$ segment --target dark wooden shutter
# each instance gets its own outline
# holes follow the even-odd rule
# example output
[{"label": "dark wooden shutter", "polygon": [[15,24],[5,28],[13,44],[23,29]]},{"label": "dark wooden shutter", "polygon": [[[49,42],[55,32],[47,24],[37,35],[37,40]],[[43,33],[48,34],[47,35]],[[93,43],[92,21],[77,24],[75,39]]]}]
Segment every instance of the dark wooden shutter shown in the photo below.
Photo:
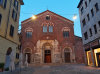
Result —
[{"label": "dark wooden shutter", "polygon": [[4,4],[4,8],[6,8],[7,0],[5,0]]},{"label": "dark wooden shutter", "polygon": [[0,13],[0,26],[1,24],[2,15]]},{"label": "dark wooden shutter", "polygon": [[14,37],[13,36],[14,32],[14,28],[11,24],[10,29],[10,36]]}]

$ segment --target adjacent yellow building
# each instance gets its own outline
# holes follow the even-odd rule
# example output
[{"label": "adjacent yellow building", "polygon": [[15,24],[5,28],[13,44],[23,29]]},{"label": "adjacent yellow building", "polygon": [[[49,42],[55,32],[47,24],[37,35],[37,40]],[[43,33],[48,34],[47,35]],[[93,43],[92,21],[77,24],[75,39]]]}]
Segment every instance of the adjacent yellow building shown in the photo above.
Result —
[{"label": "adjacent yellow building", "polygon": [[[0,63],[6,63],[8,60],[8,65],[9,63],[9,56],[10,54],[14,49],[15,53],[18,52],[18,45],[20,45],[18,33],[19,19],[20,13],[20,9],[21,5],[25,4],[23,2],[23,0],[0,0]],[[18,53],[17,56],[18,58]],[[16,57],[16,54],[15,55]]]}]

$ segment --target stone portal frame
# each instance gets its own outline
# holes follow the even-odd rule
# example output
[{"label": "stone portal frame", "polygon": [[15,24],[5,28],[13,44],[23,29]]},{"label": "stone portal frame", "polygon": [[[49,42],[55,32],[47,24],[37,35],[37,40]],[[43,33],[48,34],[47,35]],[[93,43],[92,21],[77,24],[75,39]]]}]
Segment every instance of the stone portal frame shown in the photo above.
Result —
[{"label": "stone portal frame", "polygon": [[[65,47],[62,52],[63,53],[62,56],[63,62],[66,63],[65,60],[65,55],[64,57],[65,52],[70,52],[70,61],[72,62],[73,57],[72,54],[72,49],[69,47]],[[67,49],[69,49],[69,51],[64,51]]]},{"label": "stone portal frame", "polygon": [[40,57],[34,59],[40,59],[40,63],[44,63],[44,52],[43,45],[47,43],[49,43],[51,47],[51,59],[53,64],[55,61],[55,57],[54,59],[56,52],[55,54],[56,51],[54,50],[58,50],[58,48],[59,42],[56,40],[38,40],[36,46],[35,50],[36,49],[35,55],[36,54],[40,55],[38,56]]},{"label": "stone portal frame", "polygon": [[[45,63],[45,50],[51,50],[51,64],[53,61],[53,48],[52,44],[51,44],[47,42],[43,44],[42,48],[42,52],[43,56],[42,54],[43,58],[42,56],[43,60],[42,58],[43,63]],[[46,49],[46,46],[50,46],[50,49]]]}]

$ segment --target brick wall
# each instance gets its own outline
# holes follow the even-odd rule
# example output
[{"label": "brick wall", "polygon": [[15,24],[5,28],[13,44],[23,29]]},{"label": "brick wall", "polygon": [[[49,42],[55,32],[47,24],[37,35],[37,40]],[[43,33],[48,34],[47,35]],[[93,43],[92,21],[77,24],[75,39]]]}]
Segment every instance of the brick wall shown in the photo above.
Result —
[{"label": "brick wall", "polygon": [[[36,47],[35,49],[38,40],[57,40],[59,42],[58,47],[59,50],[60,48],[62,53],[64,51],[62,50],[66,47],[70,47],[72,51],[72,54],[74,54],[74,46],[77,40],[75,41],[74,31],[73,26],[74,26],[72,21],[69,20],[63,17],[48,10],[44,12],[37,15],[35,16],[38,17],[34,20],[31,18],[28,19],[22,22],[22,29],[21,33],[22,37],[22,48],[23,50],[27,48],[31,48],[32,49],[32,53],[36,53],[35,52]],[[49,24],[53,25],[53,31],[51,34],[50,32],[44,33],[43,30],[43,25],[49,25]],[[65,28],[69,30],[69,36],[68,38],[64,38],[63,35],[63,29]],[[26,30],[29,29],[32,31],[32,37],[30,38],[26,38]],[[50,16],[50,20],[46,20],[46,16],[48,15]],[[81,53],[81,50],[77,49],[78,48],[76,45],[76,47],[75,51],[79,50]],[[76,44],[77,45],[79,44],[82,43],[80,39],[80,43]],[[82,50],[82,45],[80,46],[79,46]],[[81,54],[82,53],[78,54],[81,55]]]}]

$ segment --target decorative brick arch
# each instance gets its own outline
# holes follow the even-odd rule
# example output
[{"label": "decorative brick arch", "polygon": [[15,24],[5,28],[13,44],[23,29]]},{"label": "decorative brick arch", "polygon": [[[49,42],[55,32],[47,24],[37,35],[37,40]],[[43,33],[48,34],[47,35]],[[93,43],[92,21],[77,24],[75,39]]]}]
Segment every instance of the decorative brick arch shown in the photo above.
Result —
[{"label": "decorative brick arch", "polygon": [[50,46],[51,50],[53,47],[54,46],[50,43],[47,42],[43,44],[42,47],[43,49],[47,47],[45,46]]},{"label": "decorative brick arch", "polygon": [[23,52],[26,53],[32,53],[32,49],[28,47],[26,48],[25,48]]},{"label": "decorative brick arch", "polygon": [[46,26],[44,25],[49,26],[51,25],[54,26],[54,23],[52,22],[43,22],[41,26]]},{"label": "decorative brick arch", "polygon": [[71,47],[66,47],[63,49],[63,53],[65,50],[70,50],[66,52],[72,52],[72,51]]},{"label": "decorative brick arch", "polygon": [[33,29],[30,27],[29,27],[25,29],[25,32],[29,31],[33,32]]},{"label": "decorative brick arch", "polygon": [[70,31],[70,28],[68,27],[64,27],[63,26],[62,31]]},{"label": "decorative brick arch", "polygon": [[51,41],[45,40],[38,40],[36,44],[37,49],[38,48],[42,48],[44,44],[48,43],[52,45],[50,46],[54,46],[54,44],[57,46],[59,44],[57,40],[49,40]]}]

